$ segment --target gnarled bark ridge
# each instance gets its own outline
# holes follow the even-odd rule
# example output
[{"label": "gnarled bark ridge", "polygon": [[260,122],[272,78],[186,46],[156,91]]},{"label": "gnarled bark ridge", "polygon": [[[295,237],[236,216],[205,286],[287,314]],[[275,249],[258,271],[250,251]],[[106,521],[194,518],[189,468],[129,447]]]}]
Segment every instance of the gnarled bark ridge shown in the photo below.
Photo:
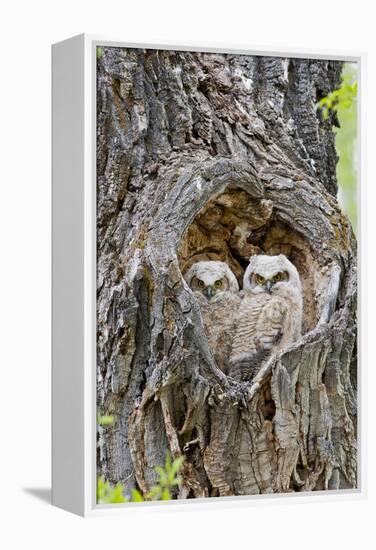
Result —
[{"label": "gnarled bark ridge", "polygon": [[[332,61],[116,48],[105,47],[98,61],[97,92],[97,348],[98,412],[115,416],[113,425],[98,427],[98,472],[112,482],[123,482],[126,495],[134,485],[146,493],[155,481],[154,467],[163,463],[168,449],[174,457],[186,455],[178,498],[351,488],[357,485],[356,384],[356,245],[349,222],[340,211],[336,198],[335,154],[332,119],[322,120],[314,105],[340,82],[341,63]],[[250,255],[255,253],[286,254],[299,270],[304,293],[304,336],[263,365],[251,383],[240,383],[227,376],[216,365],[205,338],[199,306],[182,275],[197,259],[220,259],[228,262],[240,281]]]}]

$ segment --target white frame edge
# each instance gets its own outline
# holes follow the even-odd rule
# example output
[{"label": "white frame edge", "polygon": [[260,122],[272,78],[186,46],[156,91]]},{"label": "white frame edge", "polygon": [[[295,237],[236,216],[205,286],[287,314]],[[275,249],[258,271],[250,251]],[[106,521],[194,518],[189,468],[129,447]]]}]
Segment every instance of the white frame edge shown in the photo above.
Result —
[{"label": "white frame edge", "polygon": [[85,143],[84,120],[85,93],[84,78],[84,36],[79,36],[53,46],[52,53],[52,503],[58,506],[81,515],[85,513],[83,487],[85,447],[85,407],[83,398],[85,386],[83,366],[84,354],[84,250],[85,242],[83,209],[85,200],[84,193],[85,164],[84,147]]},{"label": "white frame edge", "polygon": [[316,50],[304,50],[257,48],[251,46],[207,43],[163,44],[128,43],[83,34],[52,45],[52,181],[52,247],[52,474],[52,504],[83,516],[114,515],[129,513],[144,513],[147,509],[160,512],[166,510],[182,511],[240,506],[259,506],[279,504],[286,499],[290,502],[328,502],[344,499],[358,499],[366,497],[366,459],[364,448],[366,431],[365,398],[366,378],[365,337],[365,300],[359,305],[360,335],[358,374],[359,454],[358,489],[350,490],[218,498],[154,503],[135,503],[100,506],[96,504],[96,65],[96,46],[104,46],[232,53],[289,57],[330,59],[357,62],[359,67],[358,200],[360,256],[359,297],[364,296],[366,287],[365,198],[365,74],[366,54]]}]

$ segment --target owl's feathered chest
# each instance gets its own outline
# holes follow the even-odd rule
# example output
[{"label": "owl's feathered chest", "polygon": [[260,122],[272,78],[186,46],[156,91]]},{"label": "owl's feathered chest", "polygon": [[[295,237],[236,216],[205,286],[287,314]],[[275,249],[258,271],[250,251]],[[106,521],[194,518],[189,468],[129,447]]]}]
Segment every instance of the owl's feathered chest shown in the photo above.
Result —
[{"label": "owl's feathered chest", "polygon": [[298,338],[301,332],[301,325],[302,307],[301,298],[297,295],[281,293],[276,295],[265,293],[256,294],[246,293],[241,303],[239,314],[236,323],[230,360],[233,365],[241,364],[244,368],[248,361],[252,371],[272,352],[282,348]]},{"label": "owl's feathered chest", "polygon": [[203,298],[200,299],[200,309],[205,329],[211,334],[215,332],[216,327],[222,331],[227,329],[234,324],[234,312],[239,307],[241,300],[239,296],[226,291],[214,301],[208,301]]},{"label": "owl's feathered chest", "polygon": [[215,301],[208,301],[203,297],[197,296],[200,304],[200,309],[204,327],[208,342],[209,347],[212,352],[218,367],[226,373],[229,358],[231,351],[235,327],[236,317],[236,312],[238,311],[241,300],[238,294],[234,294],[229,292],[224,292]]}]

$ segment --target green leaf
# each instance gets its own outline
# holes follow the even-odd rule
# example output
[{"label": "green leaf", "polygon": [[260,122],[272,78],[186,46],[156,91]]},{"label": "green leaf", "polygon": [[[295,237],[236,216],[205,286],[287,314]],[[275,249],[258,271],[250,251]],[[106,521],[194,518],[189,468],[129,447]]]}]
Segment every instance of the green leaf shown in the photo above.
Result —
[{"label": "green leaf", "polygon": [[159,483],[164,484],[166,484],[168,481],[168,475],[166,471],[162,467],[158,466],[155,469],[159,476]]},{"label": "green leaf", "polygon": [[106,490],[109,484],[106,482],[105,482],[103,477],[99,477],[97,480],[97,498],[98,502],[100,502],[104,499],[106,492]]},{"label": "green leaf", "polygon": [[113,503],[123,503],[127,501],[123,495],[122,490],[123,489],[120,483],[119,482],[112,490],[110,498],[110,502]]},{"label": "green leaf", "polygon": [[165,460],[165,468],[167,472],[171,469],[171,456],[169,452],[167,452]]},{"label": "green leaf", "polygon": [[341,104],[341,107],[346,109],[350,109],[352,107],[352,103],[353,103],[351,99],[344,99]]},{"label": "green leaf", "polygon": [[161,493],[161,487],[158,485],[152,487],[147,496],[148,499],[151,500],[159,500]]},{"label": "green leaf", "polygon": [[182,477],[180,476],[178,476],[173,480],[172,485],[180,485],[182,481]]},{"label": "green leaf", "polygon": [[133,489],[132,492],[132,499],[130,499],[134,502],[144,502],[145,499],[144,498],[142,494],[137,489]]},{"label": "green leaf", "polygon": [[174,460],[172,467],[172,471],[174,475],[175,474],[179,471],[181,467],[184,462],[185,458],[184,456],[181,456]]},{"label": "green leaf", "polygon": [[122,491],[123,489],[121,484],[119,482],[117,485],[113,486],[101,476],[97,481],[97,502],[101,504],[114,503],[122,503],[127,501],[123,495]]},{"label": "green leaf", "polygon": [[342,78],[342,83],[339,88],[330,92],[327,96],[320,99],[316,106],[317,109],[321,109],[323,120],[327,120],[331,111],[337,112],[341,109],[351,109],[353,104],[356,100],[357,90],[357,83],[353,81],[353,75],[348,72],[344,71]]},{"label": "green leaf", "polygon": [[97,421],[99,425],[103,426],[110,425],[114,423],[114,416],[110,415],[102,415],[104,416],[99,415]]},{"label": "green leaf", "polygon": [[[158,475],[158,483],[152,487],[145,497],[138,489],[132,489],[130,502],[143,502],[145,500],[172,500],[174,492],[171,490],[181,484],[182,480],[181,476],[177,475],[185,459],[184,455],[172,460],[170,453],[166,453],[165,466],[158,466],[154,469]],[[102,504],[107,503],[118,503],[129,502],[123,495],[123,488],[121,484],[112,485],[101,476],[97,481],[97,502]]]},{"label": "green leaf", "polygon": [[171,500],[172,497],[171,496],[170,492],[166,487],[162,492],[161,496],[161,500]]}]

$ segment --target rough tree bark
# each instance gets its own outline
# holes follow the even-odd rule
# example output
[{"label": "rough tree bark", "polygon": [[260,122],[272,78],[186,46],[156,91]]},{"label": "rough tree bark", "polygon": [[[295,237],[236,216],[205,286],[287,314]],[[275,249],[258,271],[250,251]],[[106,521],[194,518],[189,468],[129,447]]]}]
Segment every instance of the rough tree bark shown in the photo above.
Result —
[{"label": "rough tree bark", "polygon": [[[155,481],[154,467],[163,463],[168,449],[174,457],[186,455],[178,498],[332,489],[357,487],[356,326],[356,244],[349,222],[340,210],[336,198],[336,156],[333,133],[334,115],[324,122],[315,108],[316,102],[340,83],[341,63],[332,61],[114,48],[104,48],[98,61],[97,92],[97,335],[98,412],[115,416],[113,425],[98,427],[98,472],[112,482],[123,482],[126,495],[134,485],[146,492]],[[300,271],[304,293],[304,334],[301,340],[261,366],[252,383],[237,383],[218,368],[208,347],[197,302],[181,276],[195,260],[207,258],[226,260],[240,279],[251,253],[285,253]]]}]

